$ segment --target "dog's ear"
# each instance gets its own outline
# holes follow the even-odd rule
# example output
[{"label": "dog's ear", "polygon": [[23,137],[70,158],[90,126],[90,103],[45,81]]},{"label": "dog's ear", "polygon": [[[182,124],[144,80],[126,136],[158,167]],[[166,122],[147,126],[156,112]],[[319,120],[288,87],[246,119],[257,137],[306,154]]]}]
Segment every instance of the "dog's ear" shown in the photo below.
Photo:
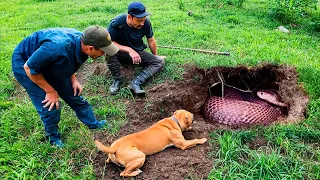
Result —
[{"label": "dog's ear", "polygon": [[184,122],[188,127],[192,125],[193,124],[194,116],[192,113],[187,113],[184,119]]},{"label": "dog's ear", "polygon": [[188,127],[191,123],[190,122],[190,120],[189,116],[185,116],[184,121],[184,122]]}]

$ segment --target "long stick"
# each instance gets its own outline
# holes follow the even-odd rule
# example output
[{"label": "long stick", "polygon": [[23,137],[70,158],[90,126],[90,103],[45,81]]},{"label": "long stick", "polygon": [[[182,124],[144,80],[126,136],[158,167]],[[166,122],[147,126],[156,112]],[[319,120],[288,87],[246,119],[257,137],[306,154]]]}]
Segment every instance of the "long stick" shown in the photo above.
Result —
[{"label": "long stick", "polygon": [[163,46],[159,45],[156,47],[165,48],[174,49],[178,49],[192,51],[204,53],[211,54],[216,54],[229,56],[230,54],[230,52],[222,52],[216,51],[206,50],[200,49],[186,48],[171,46]]}]

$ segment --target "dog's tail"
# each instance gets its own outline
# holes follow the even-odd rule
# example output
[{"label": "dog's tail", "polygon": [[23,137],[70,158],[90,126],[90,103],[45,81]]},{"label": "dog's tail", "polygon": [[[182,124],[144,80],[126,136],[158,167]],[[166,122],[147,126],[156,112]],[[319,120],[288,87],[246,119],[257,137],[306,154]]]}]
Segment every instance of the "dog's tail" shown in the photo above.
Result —
[{"label": "dog's tail", "polygon": [[100,141],[96,140],[94,141],[97,148],[101,151],[107,154],[108,153],[113,154],[115,153],[117,149],[117,145],[116,145],[112,147],[108,147],[102,144]]}]

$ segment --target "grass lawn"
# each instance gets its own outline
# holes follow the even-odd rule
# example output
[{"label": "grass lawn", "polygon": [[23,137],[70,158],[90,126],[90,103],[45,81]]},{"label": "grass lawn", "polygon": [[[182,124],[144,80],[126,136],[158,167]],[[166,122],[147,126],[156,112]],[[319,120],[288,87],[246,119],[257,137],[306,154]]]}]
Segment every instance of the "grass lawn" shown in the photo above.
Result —
[{"label": "grass lawn", "polygon": [[[184,47],[231,52],[230,56],[209,55],[187,51],[159,48],[159,55],[167,55],[165,71],[159,77],[167,76],[165,72],[174,71],[179,65],[191,63],[204,68],[215,66],[233,66],[242,64],[252,66],[265,62],[277,64],[286,64],[297,67],[300,84],[306,91],[310,98],[305,121],[298,124],[284,126],[258,127],[247,130],[238,131],[224,130],[212,132],[210,142],[213,146],[212,152],[208,152],[215,164],[207,179],[320,179],[320,90],[320,34],[312,29],[307,21],[298,21],[297,26],[284,25],[292,31],[289,35],[275,30],[281,23],[272,20],[270,13],[274,0],[246,0],[241,8],[216,0],[185,0],[167,1],[142,0],[149,12],[158,45]],[[61,121],[59,125],[67,146],[63,149],[56,149],[44,141],[44,132],[42,123],[36,111],[28,97],[16,92],[15,86],[16,82],[11,71],[11,54],[16,45],[26,36],[39,29],[57,27],[69,27],[82,30],[91,25],[99,25],[107,27],[111,19],[116,15],[127,11],[127,5],[132,1],[78,0],[0,0],[0,7],[0,159],[0,179],[95,179],[90,154],[96,150],[92,141],[92,133],[78,120],[73,112],[67,105],[63,106]],[[112,97],[107,94],[108,87],[104,82],[104,77],[94,76],[85,86],[84,96],[93,106],[99,118],[106,118],[113,121],[114,126],[111,132],[115,133],[126,121],[125,107],[120,98],[132,98],[125,93],[121,96]],[[258,148],[250,148],[258,141],[266,145]],[[98,95],[99,90],[103,90],[104,96]]]}]

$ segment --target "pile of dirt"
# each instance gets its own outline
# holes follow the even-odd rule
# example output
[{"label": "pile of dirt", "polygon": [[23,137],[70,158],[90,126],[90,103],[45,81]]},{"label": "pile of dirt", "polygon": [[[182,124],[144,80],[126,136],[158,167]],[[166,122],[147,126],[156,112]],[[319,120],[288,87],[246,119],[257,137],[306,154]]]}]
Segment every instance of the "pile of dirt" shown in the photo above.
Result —
[{"label": "pile of dirt", "polygon": [[[222,78],[227,84],[241,89],[259,90],[260,89],[273,89],[278,91],[284,102],[290,104],[287,117],[276,122],[277,123],[286,123],[297,122],[303,120],[305,111],[308,101],[308,97],[298,83],[296,68],[284,65],[279,66],[267,64],[256,67],[216,67],[208,69],[202,69],[192,66],[185,66],[186,72],[183,77],[183,80],[174,82],[167,82],[146,88],[147,95],[143,98],[137,98],[134,102],[130,101],[127,107],[127,113],[128,123],[117,133],[117,137],[111,136],[106,132],[99,132],[94,135],[104,144],[109,146],[115,140],[126,135],[146,129],[159,120],[171,116],[174,111],[178,109],[185,109],[195,114],[195,120],[193,126],[193,130],[183,133],[186,139],[209,137],[209,133],[217,129],[230,128],[226,126],[218,124],[210,123],[204,119],[202,112],[202,107],[210,93],[210,86],[215,83],[220,82]],[[212,149],[209,142],[193,147],[184,151],[173,147],[168,148],[161,152],[147,157],[145,164],[141,169],[143,172],[135,178],[137,179],[184,179],[189,178],[206,179],[211,170],[214,165],[213,161],[208,154]],[[101,152],[94,155],[94,170],[98,179],[123,179],[119,175],[123,168],[117,166],[112,163],[108,164],[105,163],[106,155]],[[94,67],[88,67],[92,73],[108,73],[105,69],[105,65],[95,64]],[[122,69],[122,74],[128,78],[132,77],[132,71],[128,69]],[[85,80],[86,67],[78,73]],[[94,72],[91,68],[95,68]]]}]

